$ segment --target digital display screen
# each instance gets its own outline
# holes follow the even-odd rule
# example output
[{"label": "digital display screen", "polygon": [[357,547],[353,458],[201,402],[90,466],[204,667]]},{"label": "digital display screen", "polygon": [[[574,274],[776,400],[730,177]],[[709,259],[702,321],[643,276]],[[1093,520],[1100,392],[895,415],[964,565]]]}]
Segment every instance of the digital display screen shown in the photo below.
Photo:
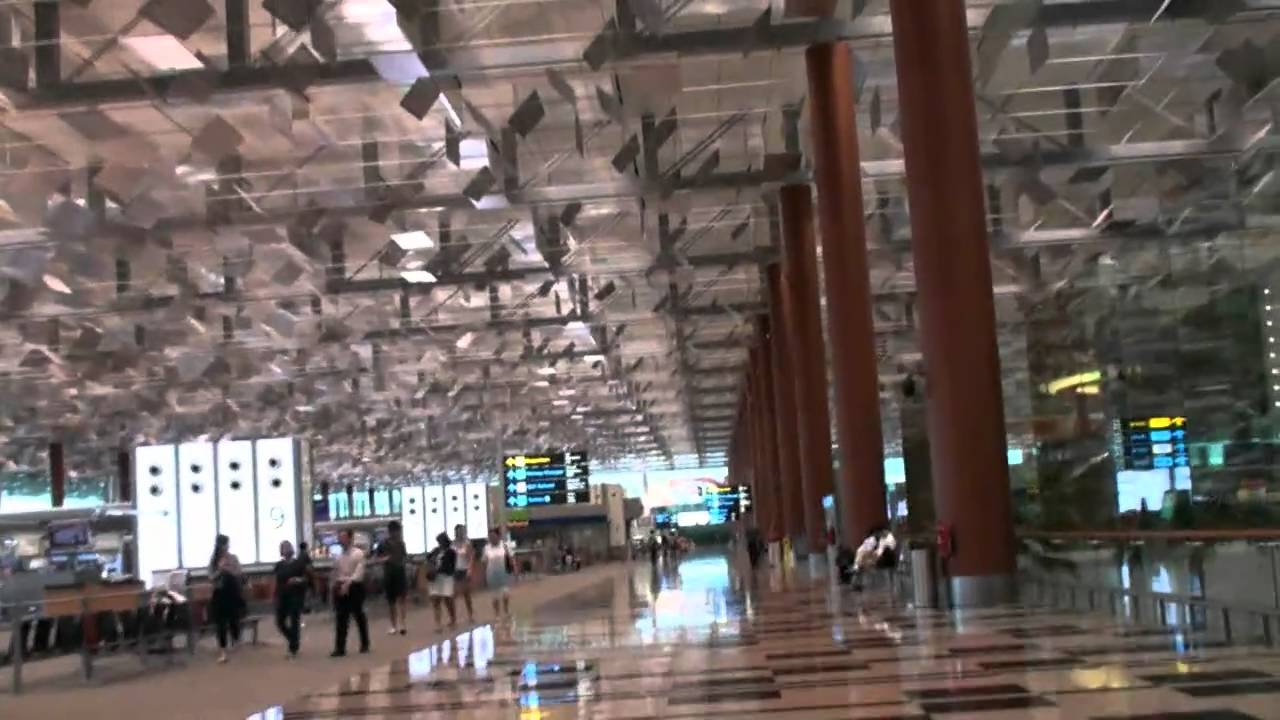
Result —
[{"label": "digital display screen", "polygon": [[1141,471],[1159,469],[1185,468],[1190,466],[1187,437],[1187,418],[1179,416],[1163,416],[1127,419],[1122,422],[1123,464],[1124,469]]},{"label": "digital display screen", "polygon": [[372,490],[373,500],[373,513],[379,516],[390,515],[393,513],[391,501],[391,493],[390,489],[384,488],[380,488]]},{"label": "digital display screen", "polygon": [[334,491],[325,496],[319,493],[313,495],[313,517],[315,522],[361,519],[399,516],[402,512],[401,503],[401,490],[397,488],[381,488],[353,487]]},{"label": "digital display screen", "polygon": [[588,453],[581,451],[568,451],[505,456],[502,465],[507,507],[515,508],[590,503]]},{"label": "digital display screen", "polygon": [[[727,486],[718,486],[703,487],[702,494],[703,502],[706,508],[707,522],[701,524],[721,524],[731,521],[740,515],[743,509],[744,487],[735,485]],[[678,519],[679,524],[683,526],[689,524],[684,519]],[[747,496],[746,503],[751,502]]]},{"label": "digital display screen", "polygon": [[61,549],[83,547],[90,545],[92,540],[89,523],[85,522],[72,522],[63,524],[52,525],[49,529],[49,544],[51,549]]}]

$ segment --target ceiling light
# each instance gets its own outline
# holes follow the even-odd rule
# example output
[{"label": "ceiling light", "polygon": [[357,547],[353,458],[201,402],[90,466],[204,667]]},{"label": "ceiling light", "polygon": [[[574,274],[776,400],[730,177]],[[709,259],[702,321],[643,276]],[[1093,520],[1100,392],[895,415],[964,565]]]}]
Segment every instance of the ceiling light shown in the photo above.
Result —
[{"label": "ceiling light", "polygon": [[588,354],[583,356],[583,360],[589,363],[604,362],[606,359],[603,354]]},{"label": "ceiling light", "polygon": [[552,402],[553,405],[560,406],[564,406],[569,404],[569,400],[557,399]]},{"label": "ceiling light", "polygon": [[437,282],[437,278],[433,273],[423,270],[406,270],[401,273],[402,279],[412,284],[420,284],[433,283]]},{"label": "ceiling light", "polygon": [[[540,380],[532,383],[533,386],[538,387],[549,387],[551,382],[544,380]],[[1278,369],[1277,372],[1280,372]]]},{"label": "ceiling light", "polygon": [[42,279],[44,283],[49,289],[62,294],[71,294],[72,290],[59,278],[50,274],[44,274]]},{"label": "ceiling light", "polygon": [[416,259],[408,262],[404,264],[405,269],[410,270],[417,270],[422,268],[425,266],[425,262],[421,260]]},{"label": "ceiling light", "polygon": [[158,35],[128,36],[121,39],[121,43],[154,69],[160,71],[197,70],[205,70],[205,65],[176,38],[168,34]]},{"label": "ceiling light", "polygon": [[430,249],[435,247],[435,243],[426,232],[418,230],[398,233],[393,233],[390,238],[402,249],[408,251]]},{"label": "ceiling light", "polygon": [[536,371],[539,375],[549,376],[557,373],[555,368],[548,366],[540,368]]},{"label": "ceiling light", "polygon": [[572,389],[565,389],[560,391],[559,390],[559,395],[563,397],[567,397],[571,396],[576,395],[576,390]]},{"label": "ceiling light", "polygon": [[583,322],[578,320],[574,320],[566,324],[565,328],[569,330],[580,330],[585,328],[587,326]]},{"label": "ceiling light", "polygon": [[473,341],[475,336],[474,332],[468,331],[457,340],[455,344],[458,349],[465,349],[469,348]]}]

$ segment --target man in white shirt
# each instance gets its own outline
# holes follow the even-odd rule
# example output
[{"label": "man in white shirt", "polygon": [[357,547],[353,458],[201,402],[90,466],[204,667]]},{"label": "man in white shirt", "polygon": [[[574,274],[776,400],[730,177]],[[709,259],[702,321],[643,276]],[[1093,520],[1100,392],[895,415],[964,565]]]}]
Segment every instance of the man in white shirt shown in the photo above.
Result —
[{"label": "man in white shirt", "polygon": [[355,617],[361,643],[360,653],[368,653],[370,645],[367,617],[364,610],[365,590],[364,578],[366,562],[364,551],[353,545],[353,537],[350,529],[339,532],[339,542],[343,551],[335,560],[332,576],[332,594],[337,617],[335,625],[335,648],[330,657],[343,657],[346,653],[346,642],[351,616]]}]

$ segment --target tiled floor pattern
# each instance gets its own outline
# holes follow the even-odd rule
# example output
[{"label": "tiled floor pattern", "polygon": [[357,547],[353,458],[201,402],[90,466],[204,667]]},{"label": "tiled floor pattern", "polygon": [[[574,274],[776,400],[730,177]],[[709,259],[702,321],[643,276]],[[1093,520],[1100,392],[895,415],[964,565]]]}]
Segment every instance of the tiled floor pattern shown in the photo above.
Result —
[{"label": "tiled floor pattern", "polygon": [[260,718],[475,718],[636,720],[713,717],[825,720],[829,718],[960,719],[1039,718],[1221,720],[1280,717],[1280,653],[1265,648],[1211,643],[1196,633],[1120,626],[1101,616],[1014,607],[967,613],[910,610],[879,595],[858,595],[817,584],[764,577],[746,581],[723,556],[691,558],[670,571],[640,566],[587,588],[513,625],[487,626],[416,653],[380,671],[359,675],[337,687],[264,712]]}]

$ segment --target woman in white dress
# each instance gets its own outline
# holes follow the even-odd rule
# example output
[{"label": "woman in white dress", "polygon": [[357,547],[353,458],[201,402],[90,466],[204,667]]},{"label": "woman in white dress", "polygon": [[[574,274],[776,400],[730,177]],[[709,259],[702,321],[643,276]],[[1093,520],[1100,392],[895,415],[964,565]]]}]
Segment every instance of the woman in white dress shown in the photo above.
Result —
[{"label": "woman in white dress", "polygon": [[487,587],[493,595],[493,606],[495,615],[507,615],[510,611],[510,586],[514,569],[514,560],[497,529],[492,529],[489,533],[489,537],[482,556]]},{"label": "woman in white dress", "polygon": [[455,592],[455,574],[457,570],[457,553],[452,547],[451,541],[447,533],[441,533],[436,537],[437,547],[428,555],[429,579],[429,594],[431,598],[436,626],[440,626],[442,622],[442,609],[448,609],[451,627],[456,626],[457,619],[454,596]]}]

